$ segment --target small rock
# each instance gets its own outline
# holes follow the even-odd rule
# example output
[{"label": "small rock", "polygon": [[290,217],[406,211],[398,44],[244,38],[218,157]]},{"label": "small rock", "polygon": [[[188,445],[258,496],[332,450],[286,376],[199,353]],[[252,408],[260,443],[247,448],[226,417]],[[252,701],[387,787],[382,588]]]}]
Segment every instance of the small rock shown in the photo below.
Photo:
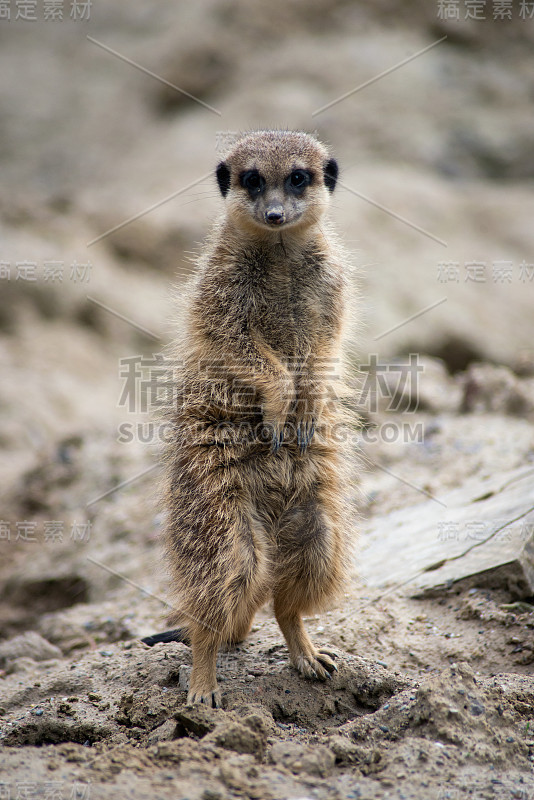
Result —
[{"label": "small rock", "polygon": [[25,633],[8,640],[0,644],[0,665],[4,666],[15,659],[23,657],[31,658],[35,661],[44,661],[62,657],[62,653],[60,649],[46,640],[35,631],[29,631]]},{"label": "small rock", "polygon": [[207,787],[209,788],[204,789],[202,796],[202,800],[223,800],[224,796],[222,792],[218,789],[214,789]]},{"label": "small rock", "polygon": [[30,672],[36,669],[36,662],[33,658],[25,657],[22,657],[11,660],[6,668],[5,673],[7,675],[17,673]]},{"label": "small rock", "polygon": [[337,763],[344,764],[352,764],[361,761],[361,753],[360,748],[344,736],[336,735],[329,738],[327,743],[329,748],[334,754]]},{"label": "small rock", "polygon": [[218,710],[200,705],[196,705],[191,707],[187,707],[180,710],[175,714],[175,718],[178,723],[187,733],[191,733],[197,736],[202,737],[214,730],[218,721]]},{"label": "small rock", "polygon": [[381,731],[385,733],[389,733],[389,728],[385,725],[380,725],[378,726]]},{"label": "small rock", "polygon": [[161,742],[174,740],[177,726],[175,719],[168,719],[161,725],[150,733],[148,740],[148,745],[154,745]]},{"label": "small rock", "polygon": [[302,772],[321,777],[326,777],[332,772],[335,762],[334,753],[325,746],[307,747],[293,742],[280,742],[273,745],[269,754],[272,763],[280,765],[297,774]]},{"label": "small rock", "polygon": [[275,731],[276,727],[272,715],[265,709],[260,706],[247,706],[242,709],[243,715],[241,719],[242,723],[266,739],[270,735]]},{"label": "small rock", "polygon": [[463,410],[476,413],[487,412],[500,413],[519,416],[526,416],[534,411],[534,382],[530,379],[519,379],[508,367],[474,362],[460,379],[463,391]]},{"label": "small rock", "polygon": [[214,732],[205,738],[205,742],[211,742],[220,747],[240,753],[256,755],[261,758],[264,750],[264,740],[262,736],[246,726],[236,722],[231,722],[217,727]]}]

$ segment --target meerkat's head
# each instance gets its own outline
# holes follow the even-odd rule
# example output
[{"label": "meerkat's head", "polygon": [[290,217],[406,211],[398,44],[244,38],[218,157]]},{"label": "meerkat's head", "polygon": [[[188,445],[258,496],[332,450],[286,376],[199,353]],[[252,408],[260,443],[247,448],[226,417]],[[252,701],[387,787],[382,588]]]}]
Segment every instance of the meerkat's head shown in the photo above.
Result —
[{"label": "meerkat's head", "polygon": [[284,131],[261,131],[243,136],[233,146],[224,160],[217,166],[216,175],[220,190],[228,205],[227,214],[236,225],[257,232],[279,232],[286,229],[309,226],[319,221],[324,212],[337,181],[338,165],[321,143],[307,133]]}]

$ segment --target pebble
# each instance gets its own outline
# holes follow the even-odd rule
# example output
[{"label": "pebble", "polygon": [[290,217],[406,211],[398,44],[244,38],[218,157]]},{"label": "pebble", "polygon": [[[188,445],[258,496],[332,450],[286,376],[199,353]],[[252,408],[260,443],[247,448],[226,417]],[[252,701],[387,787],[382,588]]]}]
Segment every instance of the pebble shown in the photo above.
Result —
[{"label": "pebble", "polygon": [[4,641],[0,645],[0,666],[5,666],[12,663],[18,659],[23,658],[31,659],[35,662],[47,661],[57,658],[62,658],[62,651],[56,646],[52,644],[34,631],[27,631],[27,632]]}]

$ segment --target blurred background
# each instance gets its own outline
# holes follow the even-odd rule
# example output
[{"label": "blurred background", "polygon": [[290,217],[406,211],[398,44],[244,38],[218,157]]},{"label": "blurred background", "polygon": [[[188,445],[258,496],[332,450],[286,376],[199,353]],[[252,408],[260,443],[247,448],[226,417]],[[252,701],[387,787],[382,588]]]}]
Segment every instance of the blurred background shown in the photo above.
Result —
[{"label": "blurred background", "polygon": [[[19,3],[11,0],[11,19],[0,19],[0,171],[0,370],[2,516],[6,574],[23,555],[24,591],[42,599],[44,611],[60,607],[74,584],[78,599],[87,599],[110,578],[96,566],[68,567],[65,583],[42,584],[42,575],[69,562],[69,552],[89,552],[127,572],[133,558],[145,578],[151,571],[139,558],[141,544],[152,555],[159,530],[154,473],[132,481],[156,463],[152,447],[119,425],[148,419],[126,383],[134,358],[149,362],[172,337],[183,282],[221,204],[212,175],[227,133],[259,127],[285,127],[314,131],[330,145],[341,166],[341,182],[334,196],[332,217],[359,268],[361,293],[358,359],[365,365],[373,353],[385,360],[414,352],[440,359],[444,374],[455,375],[480,360],[507,367],[509,377],[534,375],[533,68],[534,21],[514,3],[510,14],[495,18],[492,2],[485,3],[485,19],[465,17],[473,3],[318,0],[251,2],[244,0],[198,0],[192,3],[93,0],[92,5],[64,3],[63,18],[45,18],[44,1],[35,3],[35,18],[16,19]],[[18,629],[28,610],[12,601],[13,583],[4,592],[6,629]],[[134,488],[114,495],[113,487],[131,482]]]}]

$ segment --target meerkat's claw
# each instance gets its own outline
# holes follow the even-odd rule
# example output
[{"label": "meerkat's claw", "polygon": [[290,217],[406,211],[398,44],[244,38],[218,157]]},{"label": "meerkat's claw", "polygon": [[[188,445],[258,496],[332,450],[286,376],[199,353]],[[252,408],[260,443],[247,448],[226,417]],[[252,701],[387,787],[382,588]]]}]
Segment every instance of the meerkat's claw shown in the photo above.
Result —
[{"label": "meerkat's claw", "polygon": [[334,659],[338,658],[338,654],[334,651],[330,649],[325,647],[321,647],[318,651],[320,653],[325,654],[329,656]]},{"label": "meerkat's claw", "polygon": [[297,431],[297,442],[301,453],[304,453],[311,442],[315,431],[315,420],[312,419],[311,422],[306,422],[302,421],[298,424]]},{"label": "meerkat's claw", "polygon": [[221,694],[219,690],[215,690],[217,691],[212,692],[212,698],[211,696],[212,702],[212,707],[215,708],[220,708],[222,703]]},{"label": "meerkat's claw", "polygon": [[279,450],[282,445],[284,438],[284,433],[283,428],[279,428],[273,425],[268,426],[271,430],[271,453],[275,453]]},{"label": "meerkat's claw", "polygon": [[328,670],[330,679],[333,676],[329,673],[338,672],[338,666],[333,662],[332,658],[338,657],[333,652],[325,649],[320,649],[316,657],[319,662]]},{"label": "meerkat's claw", "polygon": [[221,695],[220,690],[216,689],[217,690],[209,691],[204,693],[196,691],[190,690],[187,697],[187,705],[204,704],[208,706],[208,707],[219,708],[221,707]]},{"label": "meerkat's claw", "polygon": [[298,671],[305,677],[321,680],[331,680],[332,676],[330,673],[337,670],[336,666],[325,653],[320,650],[312,654],[300,656],[295,665]]},{"label": "meerkat's claw", "polygon": [[329,670],[324,662],[320,661],[315,668],[318,678],[323,681],[327,680],[331,680],[332,677]]}]

